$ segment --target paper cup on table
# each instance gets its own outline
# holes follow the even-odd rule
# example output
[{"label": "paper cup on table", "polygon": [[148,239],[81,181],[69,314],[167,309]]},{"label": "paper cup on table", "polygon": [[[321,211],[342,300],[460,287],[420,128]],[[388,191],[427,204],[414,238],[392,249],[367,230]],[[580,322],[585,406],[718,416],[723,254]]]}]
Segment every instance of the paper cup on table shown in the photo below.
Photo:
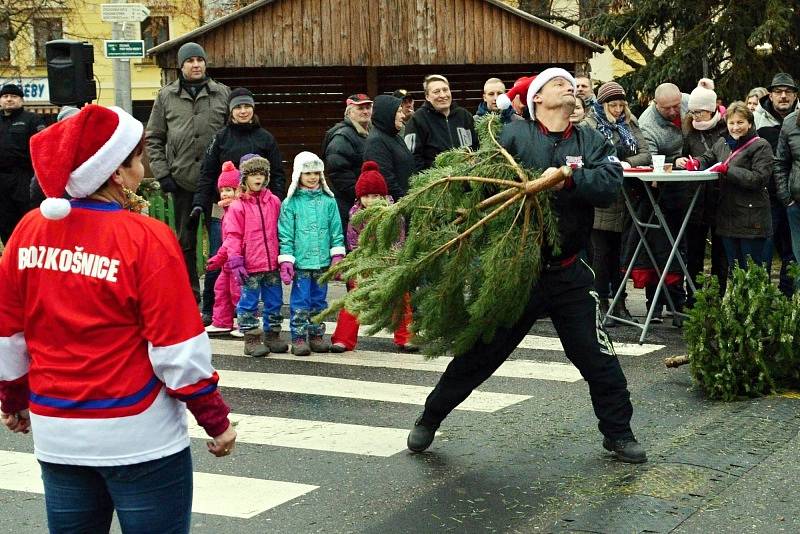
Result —
[{"label": "paper cup on table", "polygon": [[669,173],[671,173],[673,169],[673,164],[671,163],[665,163],[663,166],[663,168],[664,172]]},{"label": "paper cup on table", "polygon": [[665,162],[665,155],[653,155],[652,158],[653,167],[654,171],[663,171]]}]

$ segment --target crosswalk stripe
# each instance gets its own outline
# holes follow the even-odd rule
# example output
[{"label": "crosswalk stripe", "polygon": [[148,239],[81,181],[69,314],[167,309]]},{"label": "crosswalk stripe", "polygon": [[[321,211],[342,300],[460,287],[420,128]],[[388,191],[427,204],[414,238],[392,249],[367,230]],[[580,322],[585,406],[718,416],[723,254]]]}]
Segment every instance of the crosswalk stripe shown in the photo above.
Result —
[{"label": "crosswalk stripe", "polygon": [[[409,430],[402,429],[295,419],[230,413],[229,417],[232,422],[236,423],[237,443],[256,444],[373,456],[388,457],[406,449],[405,441]],[[190,436],[194,438],[207,439],[206,432],[189,417],[190,422],[189,429]]]},{"label": "crosswalk stripe", "polygon": [[[366,381],[307,375],[247,372],[218,369],[220,376],[220,385],[224,388],[236,388],[349,398],[419,405],[424,405],[426,399],[431,390],[431,386],[423,386]],[[531,398],[526,395],[484,392],[476,390],[455,409],[471,411],[493,412]]]},{"label": "crosswalk stripe", "polygon": [[[520,348],[538,350],[563,352],[563,347],[560,341],[557,337],[551,337],[535,335],[527,335],[517,347]],[[618,342],[614,342],[615,351],[618,355],[631,356],[640,356],[648,354],[664,348],[666,345],[656,344],[645,344]],[[367,336],[367,327],[361,326],[359,329],[359,337],[371,337],[385,339],[392,339],[394,333],[383,331]],[[325,322],[326,332],[330,334],[334,332],[336,326],[336,322]],[[282,329],[286,332],[290,331],[289,321],[285,319],[282,323]]]},{"label": "crosswalk stripe", "polygon": [[[430,359],[418,354],[391,353],[357,350],[339,354],[332,353],[305,357],[298,357],[288,354],[269,354],[270,359],[312,362],[330,364],[439,372],[443,372],[452,359],[451,357],[441,357]],[[580,373],[572,364],[556,362],[545,362],[526,360],[510,360],[503,363],[492,375],[506,377],[571,382],[582,380]],[[213,354],[243,356],[242,342],[233,340],[212,339]]]},{"label": "crosswalk stripe", "polygon": [[[318,486],[288,482],[196,472],[193,473],[193,498],[192,511],[198,513],[248,519],[265,511],[315,490]],[[0,489],[40,494],[44,494],[39,465],[33,454],[8,451],[0,451]]]}]

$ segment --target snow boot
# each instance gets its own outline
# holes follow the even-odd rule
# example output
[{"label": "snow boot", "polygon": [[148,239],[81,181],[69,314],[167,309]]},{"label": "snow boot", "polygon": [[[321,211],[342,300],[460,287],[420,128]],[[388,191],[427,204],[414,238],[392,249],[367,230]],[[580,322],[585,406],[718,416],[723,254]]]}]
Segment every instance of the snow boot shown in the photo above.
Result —
[{"label": "snow boot", "polygon": [[294,338],[292,344],[291,353],[296,356],[308,356],[312,353],[305,339],[301,338]]},{"label": "snow boot", "polygon": [[269,354],[269,349],[262,342],[263,331],[260,329],[255,328],[244,332],[244,354],[255,358],[264,357]]},{"label": "snow boot", "polygon": [[280,338],[280,332],[268,331],[264,333],[264,343],[269,349],[270,353],[287,353],[289,349],[288,344],[281,339]]},{"label": "snow boot", "polygon": [[317,353],[326,353],[330,352],[330,344],[323,339],[325,338],[321,335],[316,336],[310,336],[309,343],[311,351]]}]

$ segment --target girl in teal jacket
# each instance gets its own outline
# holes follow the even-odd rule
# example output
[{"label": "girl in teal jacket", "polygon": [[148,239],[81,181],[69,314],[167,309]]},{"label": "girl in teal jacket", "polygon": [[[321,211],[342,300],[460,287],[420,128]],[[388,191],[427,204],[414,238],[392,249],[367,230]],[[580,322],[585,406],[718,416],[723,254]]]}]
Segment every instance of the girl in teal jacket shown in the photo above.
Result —
[{"label": "girl in teal jacket", "polygon": [[319,279],[329,268],[343,259],[345,252],[343,233],[336,201],[325,180],[323,161],[312,152],[301,152],[294,159],[292,181],[285,200],[282,204],[278,225],[280,248],[279,262],[282,282],[287,285],[293,283],[290,300],[290,324],[292,339],[292,353],[298,356],[306,356],[312,352],[329,352],[330,345],[323,340],[324,324],[315,324],[310,321],[311,317],[327,308],[327,284],[320,284]]}]

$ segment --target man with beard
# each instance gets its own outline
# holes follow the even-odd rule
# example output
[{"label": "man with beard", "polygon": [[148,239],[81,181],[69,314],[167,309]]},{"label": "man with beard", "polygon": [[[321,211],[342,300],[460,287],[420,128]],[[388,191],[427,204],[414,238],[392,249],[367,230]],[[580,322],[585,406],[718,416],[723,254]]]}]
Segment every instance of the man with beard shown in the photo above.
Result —
[{"label": "man with beard", "polygon": [[23,109],[24,95],[21,86],[14,84],[4,84],[0,90],[0,152],[3,156],[0,160],[0,240],[6,244],[15,226],[31,206],[29,189],[33,171],[29,149],[29,138],[46,127],[43,121],[36,114]]},{"label": "man with beard", "polygon": [[625,377],[612,345],[601,324],[598,299],[593,288],[593,274],[580,255],[587,245],[593,224],[594,206],[607,207],[617,198],[622,180],[622,168],[613,148],[597,130],[575,127],[568,120],[575,103],[575,81],[571,74],[559,67],[545,70],[532,81],[527,93],[527,103],[533,119],[514,121],[504,127],[499,142],[525,167],[545,169],[544,174],[560,171],[569,177],[556,187],[552,205],[559,219],[560,252],[542,249],[542,276],[529,294],[524,312],[516,324],[499,329],[490,342],[479,341],[467,352],[453,359],[428,397],[422,414],[416,421],[408,437],[408,449],[419,453],[429,447],[441,422],[506,360],[540,317],[549,315],[564,347],[565,354],[579,370],[588,383],[590,396],[603,438],[602,446],[615,454],[619,460],[631,463],[646,463],[646,451],[636,440],[630,426],[632,407]]},{"label": "man with beard", "polygon": [[215,133],[224,126],[228,116],[229,88],[206,76],[206,53],[200,45],[190,42],[181,46],[178,52],[178,64],[180,68],[178,79],[163,87],[157,95],[146,129],[146,144],[150,167],[164,192],[174,194],[175,226],[184,255],[191,284],[196,300],[200,300],[199,282],[196,265],[196,229],[190,222],[194,194],[206,149]]},{"label": "man with beard", "polygon": [[[791,75],[784,73],[778,73],[774,77],[766,95],[760,99],[759,105],[754,113],[754,123],[758,136],[766,139],[772,145],[773,153],[777,153],[778,137],[785,118],[797,108],[797,87]],[[772,214],[772,225],[773,233],[772,238],[768,239],[764,256],[768,262],[768,270],[770,269],[774,252],[777,251],[781,259],[781,266],[779,280],[779,290],[789,297],[793,291],[793,285],[787,274],[787,268],[790,262],[795,259],[792,251],[790,231],[786,208],[778,198],[774,176],[770,180],[768,187]]]}]

